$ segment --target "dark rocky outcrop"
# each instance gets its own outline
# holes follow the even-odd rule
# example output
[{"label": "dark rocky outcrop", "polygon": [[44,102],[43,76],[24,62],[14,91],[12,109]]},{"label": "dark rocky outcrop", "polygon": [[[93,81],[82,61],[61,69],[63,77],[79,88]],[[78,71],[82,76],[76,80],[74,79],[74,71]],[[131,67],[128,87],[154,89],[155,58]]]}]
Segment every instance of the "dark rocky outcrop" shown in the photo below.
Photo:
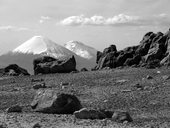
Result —
[{"label": "dark rocky outcrop", "polygon": [[140,43],[140,44],[136,51],[136,54],[138,54],[142,56],[144,56],[148,53],[150,46],[152,42],[152,40],[155,36],[156,35],[152,32],[149,32],[145,34],[141,42]]},{"label": "dark rocky outcrop", "polygon": [[105,67],[115,68],[116,66],[116,59],[115,55],[116,57],[116,52],[112,52],[107,54],[105,56],[99,60],[99,64],[97,68],[100,69],[104,68]]},{"label": "dark rocky outcrop", "polygon": [[102,69],[106,67],[113,68],[125,66],[141,67],[152,68],[161,67],[159,66],[165,65],[169,66],[170,64],[170,30],[164,34],[161,32],[156,33],[150,32],[146,33],[143,38],[140,42],[138,46],[136,46],[128,47],[122,50],[118,51],[117,50],[115,45],[112,45],[107,48],[105,48],[103,52],[98,52],[97,57],[97,66],[93,69],[96,70]]},{"label": "dark rocky outcrop", "polygon": [[32,103],[31,104],[32,109],[36,112],[46,113],[53,114],[72,114],[76,111],[80,110],[82,107],[80,102],[76,96],[70,94],[66,94],[62,93],[61,94],[54,90],[48,89],[44,89],[46,90],[37,90],[36,94]]},{"label": "dark rocky outcrop", "polygon": [[22,68],[15,64],[12,64],[10,65],[6,67],[5,67],[3,71],[4,71],[3,74],[4,75],[11,76],[15,76],[26,75],[30,75],[27,71],[27,70]]},{"label": "dark rocky outcrop", "polygon": [[153,40],[149,50],[145,58],[146,60],[145,59],[146,62],[156,59],[160,60],[163,59],[164,55],[166,51],[165,43],[166,41],[166,36],[164,36],[161,34],[159,32]]},{"label": "dark rocky outcrop", "polygon": [[101,69],[105,67],[109,67],[113,68],[117,66],[116,65],[115,61],[116,63],[117,49],[115,45],[110,45],[109,47],[104,49],[103,52],[104,53],[98,52],[97,55],[97,64],[99,64],[95,67],[94,71],[96,69]]},{"label": "dark rocky outcrop", "polygon": [[76,61],[73,55],[71,58],[63,60],[58,60],[51,57],[45,57],[39,58],[35,60],[34,59],[33,65],[34,63],[34,71],[35,75],[38,74],[42,74],[57,73],[68,73],[74,71],[76,71]]}]

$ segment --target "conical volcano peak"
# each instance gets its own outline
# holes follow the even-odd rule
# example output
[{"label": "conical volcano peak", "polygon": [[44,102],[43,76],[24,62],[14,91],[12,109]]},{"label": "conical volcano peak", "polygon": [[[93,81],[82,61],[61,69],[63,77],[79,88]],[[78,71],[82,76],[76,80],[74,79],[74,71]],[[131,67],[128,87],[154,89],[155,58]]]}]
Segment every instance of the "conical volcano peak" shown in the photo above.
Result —
[{"label": "conical volcano peak", "polygon": [[49,39],[45,37],[41,36],[35,36],[33,37],[19,46],[15,49],[14,48],[13,52],[24,53],[26,53],[39,54],[46,51],[50,48],[55,46],[55,48],[57,44]]}]

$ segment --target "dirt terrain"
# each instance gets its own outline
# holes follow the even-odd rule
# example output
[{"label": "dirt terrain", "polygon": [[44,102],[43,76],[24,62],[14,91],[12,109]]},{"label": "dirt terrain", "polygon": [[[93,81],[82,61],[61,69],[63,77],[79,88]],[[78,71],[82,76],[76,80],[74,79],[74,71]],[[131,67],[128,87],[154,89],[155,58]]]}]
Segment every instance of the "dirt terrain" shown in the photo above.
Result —
[{"label": "dirt terrain", "polygon": [[[167,77],[170,76],[170,69],[165,68],[157,69],[133,68],[125,68],[123,69],[117,69],[96,71],[82,72],[78,73],[58,74],[41,75],[33,76],[5,77],[0,79],[0,122],[1,126],[11,128],[36,128],[40,127],[45,128],[69,127],[74,128],[84,127],[95,128],[111,127],[116,128],[144,128],[142,127],[151,128],[170,128],[170,78]],[[118,123],[113,121],[109,119],[99,120],[85,120],[77,119],[72,115],[68,115],[46,114],[36,113],[31,110],[30,104],[34,96],[36,91],[31,87],[36,83],[31,80],[41,80],[42,78],[45,82],[47,87],[52,88],[65,93],[70,93],[76,95],[82,103],[83,107],[99,109],[103,109],[115,111],[116,110],[125,110],[129,112],[133,119],[133,123]],[[23,113],[6,113],[5,110],[9,107],[16,104],[23,106]],[[70,84],[68,85],[61,86],[61,82]],[[150,75],[154,79],[148,79],[147,76]]]}]

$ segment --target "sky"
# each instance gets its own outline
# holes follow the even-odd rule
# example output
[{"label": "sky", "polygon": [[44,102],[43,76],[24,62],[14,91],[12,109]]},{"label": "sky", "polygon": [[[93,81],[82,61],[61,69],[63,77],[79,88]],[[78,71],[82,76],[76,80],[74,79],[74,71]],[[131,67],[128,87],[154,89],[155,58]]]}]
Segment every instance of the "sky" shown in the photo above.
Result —
[{"label": "sky", "polygon": [[32,37],[40,35],[47,37],[57,43],[62,45],[67,42],[71,40],[81,41],[85,44],[93,47],[101,51],[106,47],[112,44],[116,45],[118,49],[122,49],[128,46],[138,45],[140,41],[145,33],[151,31],[156,32],[160,31],[165,32],[170,28],[170,0],[0,0],[0,54],[7,52],[15,48]]}]

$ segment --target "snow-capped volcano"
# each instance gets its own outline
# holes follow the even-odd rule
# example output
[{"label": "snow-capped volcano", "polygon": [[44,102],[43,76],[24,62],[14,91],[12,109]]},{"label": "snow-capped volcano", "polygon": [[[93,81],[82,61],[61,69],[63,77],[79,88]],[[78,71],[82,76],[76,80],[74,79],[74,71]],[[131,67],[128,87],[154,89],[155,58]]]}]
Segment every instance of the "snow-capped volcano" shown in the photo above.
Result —
[{"label": "snow-capped volcano", "polygon": [[15,49],[14,48],[13,52],[26,53],[28,53],[39,54],[47,50],[47,45],[54,45],[54,43],[50,40],[48,40],[48,39],[41,36],[35,36],[33,37],[19,46]]},{"label": "snow-capped volcano", "polygon": [[82,43],[83,42],[75,41],[70,41],[66,43],[65,42],[64,46],[71,51],[80,56],[84,58],[89,59],[96,58],[97,52],[97,50]]},{"label": "snow-capped volcano", "polygon": [[57,44],[49,39],[45,37],[41,36],[35,36],[33,37],[27,41],[25,42],[15,49],[12,51],[15,53],[32,54],[41,54],[51,56],[57,58],[69,56],[73,55],[73,53],[69,50],[62,46]]}]

